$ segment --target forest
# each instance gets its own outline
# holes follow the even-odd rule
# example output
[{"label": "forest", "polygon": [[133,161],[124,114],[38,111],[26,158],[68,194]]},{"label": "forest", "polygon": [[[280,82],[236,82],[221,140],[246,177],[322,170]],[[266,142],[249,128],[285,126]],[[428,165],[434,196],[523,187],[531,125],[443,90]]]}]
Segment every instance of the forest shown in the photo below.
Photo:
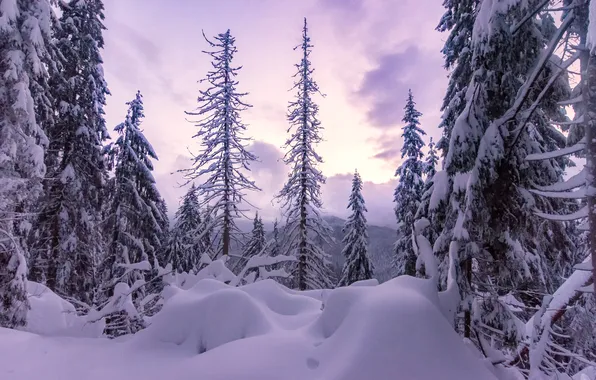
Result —
[{"label": "forest", "polygon": [[[201,361],[193,371],[214,379],[238,378],[251,370],[255,379],[293,378],[332,379],[384,378],[415,379],[596,379],[596,20],[596,4],[588,0],[444,0],[444,16],[436,22],[445,42],[442,52],[449,83],[441,105],[440,140],[428,139],[413,91],[394,95],[402,114],[400,156],[393,199],[396,225],[390,247],[372,255],[362,169],[355,171],[346,205],[350,215],[337,232],[324,214],[322,162],[318,147],[325,137],[325,123],[318,108],[324,97],[311,56],[317,54],[316,29],[305,17],[288,52],[295,60],[291,101],[287,105],[283,162],[289,174],[271,202],[283,216],[269,228],[247,195],[262,190],[251,174],[251,166],[260,159],[249,148],[254,136],[242,117],[252,106],[238,76],[244,66],[235,58],[243,39],[229,29],[210,36],[205,30],[199,44],[211,68],[198,79],[195,109],[183,110],[194,129],[188,166],[180,170],[185,193],[176,209],[171,211],[159,191],[154,171],[160,147],[152,145],[143,132],[145,114],[142,91],[130,95],[127,113],[116,127],[107,125],[105,109],[110,93],[103,69],[105,7],[102,0],[0,0],[0,270],[0,358],[1,367],[9,364],[11,342],[29,334],[93,338],[113,344],[154,341],[193,345],[192,354],[205,355],[211,350],[221,363],[227,350],[245,358],[225,371]],[[313,339],[313,346],[326,354],[305,356],[300,372],[286,363],[282,372],[260,372],[267,364],[253,350],[276,354],[278,340],[298,332],[291,344],[302,353],[301,339]],[[374,353],[410,354],[419,360],[372,358],[361,349],[333,357],[338,348],[366,346]],[[434,369],[422,368],[430,345],[443,364]],[[82,368],[75,373],[55,371],[56,379],[89,378]],[[333,360],[354,361],[354,371],[334,368]],[[49,351],[60,352],[67,347],[51,340]],[[268,337],[267,343],[243,343],[259,336]],[[281,362],[290,363],[291,354],[279,353]],[[37,358],[37,369],[54,368]],[[332,256],[332,247],[339,247],[341,259]],[[27,379],[26,371],[14,376],[2,378]]]}]

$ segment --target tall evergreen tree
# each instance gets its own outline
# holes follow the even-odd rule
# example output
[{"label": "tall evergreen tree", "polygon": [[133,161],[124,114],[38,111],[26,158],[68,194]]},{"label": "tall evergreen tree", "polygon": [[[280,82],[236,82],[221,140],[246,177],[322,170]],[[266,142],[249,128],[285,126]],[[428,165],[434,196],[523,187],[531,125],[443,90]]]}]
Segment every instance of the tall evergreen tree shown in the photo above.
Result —
[{"label": "tall evergreen tree", "polygon": [[47,65],[52,65],[51,57],[48,52],[50,48],[52,12],[49,2],[45,0],[16,0],[2,2],[2,10],[0,16],[0,35],[2,42],[0,46],[0,86],[3,90],[0,100],[0,327],[18,327],[26,324],[26,317],[29,306],[26,293],[27,253],[22,237],[30,225],[24,214],[35,201],[42,191],[42,179],[45,175],[44,152],[48,142],[42,121],[43,104],[36,104],[37,100],[46,98],[45,87],[48,78]]},{"label": "tall evergreen tree", "polygon": [[[152,159],[157,159],[157,155],[143,134],[140,125],[144,117],[142,97],[139,91],[134,100],[128,102],[129,108],[126,120],[114,129],[120,135],[110,150],[111,164],[114,169],[115,175],[111,184],[110,213],[109,213],[106,233],[110,242],[106,256],[102,263],[101,272],[104,288],[109,295],[115,282],[126,282],[131,286],[137,281],[145,281],[156,261],[156,252],[160,247],[160,240],[162,219],[168,217],[163,215],[158,206],[161,199],[152,172],[153,168]],[[131,264],[138,264],[142,262],[146,263],[142,267],[126,268]],[[136,302],[143,294],[143,290],[134,298]]]},{"label": "tall evergreen tree", "polygon": [[420,127],[419,117],[423,115],[416,109],[412,93],[410,89],[403,119],[404,124],[402,136],[404,141],[401,151],[401,157],[406,159],[394,174],[400,178],[394,194],[395,209],[398,225],[398,239],[395,245],[395,268],[398,275],[415,275],[415,269],[416,257],[412,243],[412,231],[416,213],[419,206],[424,186],[423,175],[425,164],[422,160],[424,143],[421,136],[426,134]]},{"label": "tall evergreen tree", "polygon": [[242,203],[246,202],[245,195],[246,190],[261,190],[245,174],[249,169],[250,162],[258,158],[246,149],[246,145],[251,139],[243,136],[247,126],[241,121],[240,113],[252,106],[243,102],[242,98],[248,94],[237,92],[238,81],[235,79],[241,67],[233,67],[233,59],[236,52],[235,39],[228,30],[214,37],[215,42],[205,39],[214,50],[206,53],[211,57],[213,70],[208,72],[205,80],[210,86],[199,94],[197,110],[187,114],[204,117],[196,123],[200,131],[193,137],[201,140],[202,148],[199,154],[193,158],[193,168],[183,170],[189,181],[199,178],[205,181],[197,187],[198,194],[202,199],[201,206],[210,205],[216,228],[221,230],[221,244],[217,252],[227,256],[229,253],[231,240],[238,240],[241,233],[235,219],[245,215],[240,208]]},{"label": "tall evergreen tree", "polygon": [[318,116],[319,107],[313,100],[313,96],[320,93],[319,87],[312,77],[314,71],[310,58],[313,46],[308,35],[307,23],[305,18],[302,36],[302,44],[296,47],[302,49],[302,58],[297,66],[296,81],[292,89],[296,91],[296,99],[289,104],[288,119],[292,133],[285,143],[287,151],[284,157],[284,162],[292,167],[287,181],[277,197],[282,203],[286,218],[287,237],[287,250],[298,257],[298,263],[295,272],[296,288],[301,290],[331,287],[332,284],[328,258],[318,241],[331,241],[331,229],[321,217],[319,210],[322,206],[320,190],[325,178],[317,166],[323,159],[314,151],[314,146],[322,140],[320,133],[322,129]]},{"label": "tall evergreen tree", "polygon": [[338,286],[347,286],[357,281],[371,279],[373,275],[373,266],[368,254],[368,241],[367,221],[364,213],[367,212],[364,199],[362,195],[362,180],[357,170],[353,176],[352,189],[349,199],[348,208],[352,209],[352,213],[347,220],[343,229],[344,235],[343,241],[344,245],[342,252],[346,260],[344,264]]},{"label": "tall evergreen tree", "polygon": [[102,34],[103,30],[104,8],[101,1],[76,0],[69,3],[60,3],[62,13],[56,35],[56,46],[62,59],[60,72],[55,72],[51,79],[53,100],[57,111],[56,121],[48,131],[51,153],[47,157],[48,175],[45,195],[39,205],[41,212],[32,236],[32,259],[34,280],[45,281],[49,288],[60,294],[91,304],[96,286],[95,264],[104,251],[104,240],[100,234],[101,211],[105,181],[107,174],[102,145],[109,136],[106,128],[103,108],[109,91],[104,80],[100,50],[104,44]]},{"label": "tall evergreen tree", "polygon": [[[558,213],[569,206],[559,201],[548,202],[533,196],[523,189],[531,183],[550,184],[562,176],[566,162],[561,160],[543,165],[529,165],[524,162],[526,154],[541,152],[565,143],[562,134],[550,126],[550,121],[565,119],[557,102],[570,93],[564,76],[553,61],[544,60],[546,50],[554,47],[547,41],[557,33],[551,15],[533,11],[543,1],[535,0],[523,4],[514,2],[503,8],[491,8],[491,2],[483,1],[476,13],[484,16],[475,23],[471,36],[472,60],[459,60],[457,64],[467,65],[472,74],[466,90],[465,104],[452,125],[449,147],[443,165],[447,179],[434,189],[433,197],[445,201],[446,208],[441,234],[434,246],[436,256],[443,257],[448,253],[463,300],[461,307],[464,311],[463,334],[482,345],[491,340],[499,349],[516,344],[521,334],[516,329],[515,316],[501,298],[508,294],[523,300],[530,307],[538,307],[541,301],[535,294],[555,287],[562,270],[561,263],[573,260],[573,245],[565,226],[546,223],[533,213],[537,204]],[[501,332],[496,339],[495,331]]]},{"label": "tall evergreen tree", "polygon": [[442,138],[438,141],[437,148],[442,151],[442,158],[447,156],[451,134],[458,116],[464,109],[466,102],[466,92],[472,76],[472,68],[471,64],[473,55],[472,42],[472,35],[476,17],[481,0],[444,0],[443,4],[446,10],[436,29],[441,32],[450,32],[442,49],[445,59],[444,67],[450,71],[448,86],[441,108],[443,112],[442,119],[439,125],[443,133]]}]

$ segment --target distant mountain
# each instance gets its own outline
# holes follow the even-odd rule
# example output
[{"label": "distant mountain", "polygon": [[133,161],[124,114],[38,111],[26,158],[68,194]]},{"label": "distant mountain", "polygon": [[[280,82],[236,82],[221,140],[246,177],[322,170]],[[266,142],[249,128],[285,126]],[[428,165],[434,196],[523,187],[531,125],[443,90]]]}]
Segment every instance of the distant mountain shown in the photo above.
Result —
[{"label": "distant mountain", "polygon": [[[393,246],[396,240],[396,231],[390,228],[372,225],[368,225],[369,239],[369,252],[374,268],[375,277],[381,282],[388,281],[391,277],[391,263],[393,255]],[[333,230],[334,243],[324,247],[324,250],[330,254],[334,273],[339,277],[344,263],[345,259],[341,253],[343,248],[342,240],[343,236],[342,229],[345,223],[344,219],[333,216],[323,216],[324,220],[328,223]],[[237,223],[240,230],[248,234],[252,229],[252,221],[248,220],[238,220]],[[264,222],[268,237],[270,237],[273,227],[273,222]],[[241,255],[241,248],[236,244],[232,244],[231,253],[237,255]]]},{"label": "distant mountain", "polygon": [[[391,277],[392,268],[391,264],[393,255],[393,246],[396,240],[396,231],[390,228],[371,225],[368,226],[369,240],[369,252],[371,260],[374,266],[374,276],[381,282],[388,281]],[[336,242],[324,248],[331,256],[332,265],[337,276],[340,276],[345,259],[341,253],[343,248],[342,240],[344,235],[342,229],[346,220],[333,216],[325,216],[324,218],[333,229]]]}]

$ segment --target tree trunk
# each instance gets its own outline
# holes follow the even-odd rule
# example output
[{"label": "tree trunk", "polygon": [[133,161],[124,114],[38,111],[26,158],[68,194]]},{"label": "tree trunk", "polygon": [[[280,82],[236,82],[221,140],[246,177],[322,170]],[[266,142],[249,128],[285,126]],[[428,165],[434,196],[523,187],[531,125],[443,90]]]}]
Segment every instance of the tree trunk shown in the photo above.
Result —
[{"label": "tree trunk", "polygon": [[586,149],[586,198],[589,212],[588,213],[589,234],[588,239],[589,251],[592,258],[592,270],[594,286],[594,295],[596,298],[596,265],[596,140],[596,55],[590,55],[587,59],[587,67],[583,73],[582,86],[583,84],[582,92],[584,99],[585,109],[584,114]]}]

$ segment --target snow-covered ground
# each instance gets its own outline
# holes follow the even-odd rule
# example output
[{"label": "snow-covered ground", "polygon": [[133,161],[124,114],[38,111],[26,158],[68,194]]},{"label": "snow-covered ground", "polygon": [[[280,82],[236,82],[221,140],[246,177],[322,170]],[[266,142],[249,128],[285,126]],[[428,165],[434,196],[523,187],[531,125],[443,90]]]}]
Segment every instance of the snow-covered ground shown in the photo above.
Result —
[{"label": "snow-covered ground", "polygon": [[329,291],[295,292],[268,280],[235,288],[213,279],[203,279],[189,289],[168,287],[166,305],[152,320],[148,328],[131,337],[113,340],[88,337],[98,333],[96,327],[82,324],[79,317],[74,316],[72,306],[38,284],[29,283],[32,302],[29,330],[37,333],[0,329],[0,380],[28,380],[42,378],[46,380],[161,380],[165,379],[186,380],[252,379],[259,380],[353,380],[361,379],[424,380],[479,380],[510,379],[502,373],[497,376],[453,330],[441,311],[438,295],[431,281],[406,277],[399,277],[378,286],[375,280]]}]

